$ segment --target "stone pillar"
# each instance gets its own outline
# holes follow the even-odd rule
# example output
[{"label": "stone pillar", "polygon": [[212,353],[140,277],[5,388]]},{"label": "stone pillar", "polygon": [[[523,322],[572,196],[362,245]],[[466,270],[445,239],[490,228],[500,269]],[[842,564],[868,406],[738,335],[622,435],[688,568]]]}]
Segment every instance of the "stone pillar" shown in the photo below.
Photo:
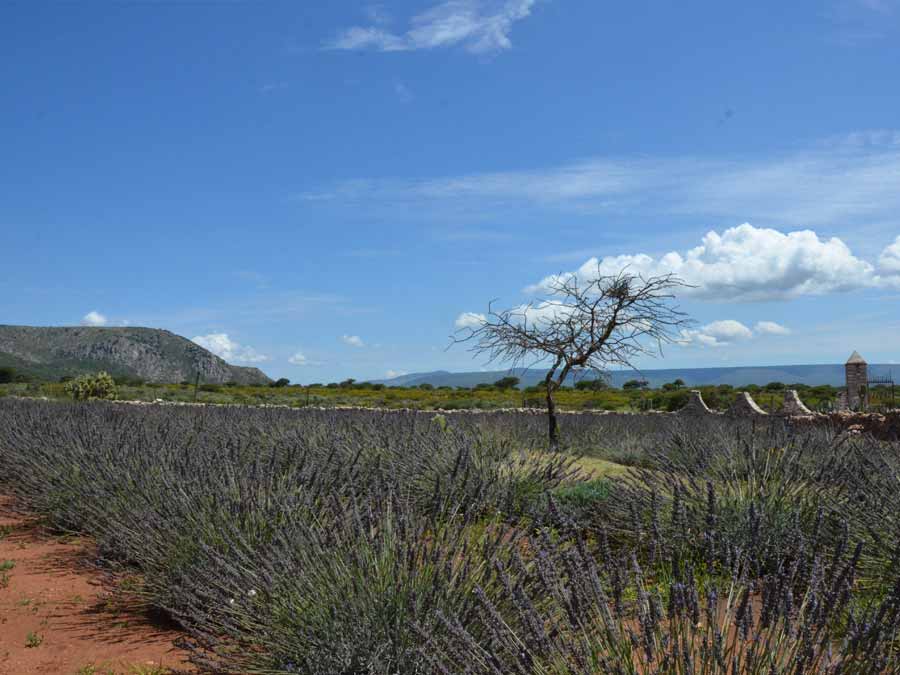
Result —
[{"label": "stone pillar", "polygon": [[845,365],[846,390],[847,394],[847,404],[851,410],[865,410],[868,406],[868,395],[867,384],[868,380],[867,367],[867,363],[856,350],[848,360]]}]

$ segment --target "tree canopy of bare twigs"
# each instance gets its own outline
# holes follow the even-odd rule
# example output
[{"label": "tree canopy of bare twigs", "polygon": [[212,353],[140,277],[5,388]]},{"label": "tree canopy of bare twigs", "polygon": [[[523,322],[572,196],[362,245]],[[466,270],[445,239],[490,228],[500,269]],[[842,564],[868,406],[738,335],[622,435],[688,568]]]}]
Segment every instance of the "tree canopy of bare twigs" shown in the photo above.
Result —
[{"label": "tree canopy of bare twigs", "polygon": [[665,344],[677,341],[683,328],[692,323],[675,303],[676,291],[689,286],[683,280],[672,274],[646,277],[623,270],[614,275],[603,275],[598,265],[597,274],[586,280],[574,274],[557,276],[545,283],[544,297],[511,309],[497,310],[491,301],[486,315],[468,315],[477,318],[472,325],[460,329],[452,338],[452,343],[467,343],[470,351],[490,362],[508,363],[511,368],[531,366],[549,360],[550,366],[544,380],[549,422],[549,440],[552,448],[558,447],[558,426],[553,394],[571,375],[593,370],[599,377],[611,367],[634,368],[638,357],[660,355]]}]

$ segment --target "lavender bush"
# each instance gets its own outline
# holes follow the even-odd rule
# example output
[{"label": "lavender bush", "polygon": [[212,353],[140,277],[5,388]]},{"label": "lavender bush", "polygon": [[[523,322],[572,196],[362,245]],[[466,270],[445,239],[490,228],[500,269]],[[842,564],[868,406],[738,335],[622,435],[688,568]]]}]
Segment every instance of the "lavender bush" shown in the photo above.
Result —
[{"label": "lavender bush", "polygon": [[626,476],[597,482],[574,469],[572,456],[542,452],[545,419],[508,412],[473,415],[340,411],[54,403],[5,399],[0,402],[0,488],[60,530],[88,533],[98,542],[99,563],[138,576],[137,594],[181,624],[198,668],[207,672],[236,673],[898,673],[898,448],[813,428],[798,430],[776,419],[757,427],[716,418],[692,420],[668,416],[565,416],[560,423],[568,452],[623,459],[633,466]]}]

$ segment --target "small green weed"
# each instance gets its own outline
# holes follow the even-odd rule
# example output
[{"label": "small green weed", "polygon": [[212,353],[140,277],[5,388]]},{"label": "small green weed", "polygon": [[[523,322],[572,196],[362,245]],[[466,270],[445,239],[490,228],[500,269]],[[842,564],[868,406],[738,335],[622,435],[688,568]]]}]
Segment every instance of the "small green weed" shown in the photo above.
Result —
[{"label": "small green weed", "polygon": [[25,644],[26,648],[35,648],[41,645],[44,639],[43,636],[33,632],[29,632],[26,636]]}]

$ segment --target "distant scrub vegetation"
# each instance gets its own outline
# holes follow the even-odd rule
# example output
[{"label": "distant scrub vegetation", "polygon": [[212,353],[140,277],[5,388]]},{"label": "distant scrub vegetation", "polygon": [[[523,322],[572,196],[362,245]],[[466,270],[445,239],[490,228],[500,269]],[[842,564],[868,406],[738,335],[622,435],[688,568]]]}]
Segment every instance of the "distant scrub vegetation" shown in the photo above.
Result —
[{"label": "distant scrub vegetation", "polygon": [[[285,377],[266,386],[243,386],[232,383],[220,384],[198,383],[196,401],[210,403],[275,404],[293,407],[343,405],[370,407],[434,409],[453,409],[542,408],[545,404],[543,386],[518,387],[511,376],[492,384],[479,384],[475,388],[423,385],[408,387],[388,386],[382,383],[358,382],[352,379],[332,383],[292,384]],[[677,380],[653,390],[637,379],[621,388],[611,387],[601,380],[587,379],[578,381],[571,387],[562,387],[556,395],[561,410],[647,411],[651,410],[674,411],[683,406],[688,397],[688,387]],[[740,391],[748,391],[764,409],[777,410],[781,404],[785,388],[796,389],[805,404],[815,410],[828,410],[836,399],[840,389],[828,385],[814,386],[773,382],[764,386],[752,385],[737,388],[727,385],[692,387],[700,390],[706,403],[713,409],[727,411]],[[114,376],[119,399],[152,401],[157,399],[190,402],[195,400],[195,382],[186,381],[179,384],[157,384],[120,376]],[[27,384],[14,380],[0,385],[0,392],[63,398],[69,396],[61,383]]]}]

